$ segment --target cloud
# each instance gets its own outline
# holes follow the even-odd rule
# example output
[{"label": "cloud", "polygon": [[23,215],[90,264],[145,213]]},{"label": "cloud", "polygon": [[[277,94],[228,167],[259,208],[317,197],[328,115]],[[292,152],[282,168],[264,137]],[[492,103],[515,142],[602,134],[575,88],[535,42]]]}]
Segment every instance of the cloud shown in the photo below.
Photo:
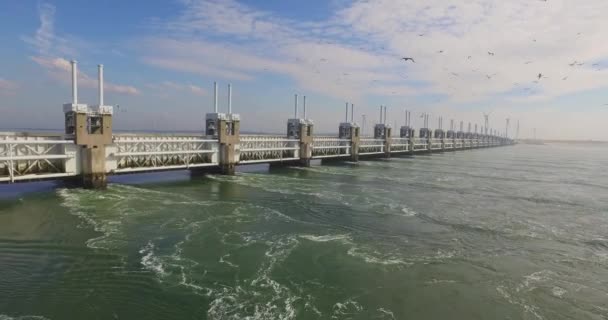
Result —
[{"label": "cloud", "polygon": [[146,87],[154,90],[162,95],[167,95],[167,91],[176,92],[188,92],[199,96],[203,96],[207,95],[207,91],[201,87],[191,84],[182,84],[169,81],[165,81],[160,83],[147,84]]},{"label": "cloud", "polygon": [[[35,56],[30,59],[37,63],[45,69],[51,77],[67,84],[71,82],[71,64],[68,60],[61,58],[52,58],[37,56]],[[121,85],[106,82],[103,89],[107,92],[113,92],[121,94],[134,95],[140,94],[139,90],[133,86]],[[97,79],[91,77],[86,73],[80,70],[78,72],[78,85],[87,88],[97,88],[98,84]]]},{"label": "cloud", "polygon": [[3,95],[13,95],[19,87],[19,86],[16,82],[7,80],[2,78],[0,78],[0,96]]},{"label": "cloud", "polygon": [[[358,99],[370,94],[388,93],[406,97],[430,93],[446,95],[450,103],[467,103],[498,99],[522,103],[531,103],[604,86],[604,71],[589,67],[595,62],[605,61],[608,56],[608,46],[602,41],[608,22],[600,13],[608,11],[608,3],[600,0],[587,1],[583,4],[561,0],[551,2],[522,0],[504,1],[477,0],[473,1],[417,0],[358,0],[343,4],[324,21],[297,21],[284,18],[272,12],[258,10],[236,1],[188,0],[180,16],[161,25],[161,35],[146,40],[148,50],[143,59],[146,63],[172,70],[240,80],[254,80],[262,73],[274,73],[290,77],[302,88],[335,97]],[[403,76],[430,84],[422,90],[411,86],[403,80]],[[398,59],[403,56],[413,56],[417,63],[405,63]],[[584,66],[569,66],[573,61],[586,62]],[[547,77],[537,81],[537,73],[544,73]]]},{"label": "cloud", "polygon": [[[69,46],[68,43],[79,42],[70,40],[56,36],[54,29],[54,20],[56,9],[53,5],[46,3],[39,3],[38,9],[40,25],[33,37],[23,37],[23,41],[33,46],[38,54],[30,58],[45,69],[52,78],[56,79],[68,84],[71,80],[70,75],[71,69],[71,65],[69,61],[58,56],[65,55],[76,56],[76,50]],[[136,95],[140,93],[138,89],[132,86],[115,84],[110,82],[103,85],[106,92],[113,92],[121,94]],[[88,88],[97,88],[97,80],[92,78],[84,72],[79,70],[79,85]]]}]

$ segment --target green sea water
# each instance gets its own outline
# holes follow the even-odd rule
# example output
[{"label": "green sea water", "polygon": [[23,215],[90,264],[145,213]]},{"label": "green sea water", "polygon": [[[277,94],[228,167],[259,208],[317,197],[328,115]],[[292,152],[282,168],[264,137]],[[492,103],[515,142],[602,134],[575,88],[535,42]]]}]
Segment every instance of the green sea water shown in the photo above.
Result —
[{"label": "green sea water", "polygon": [[214,175],[183,180],[132,185],[114,183],[105,192],[61,188],[0,200],[0,319],[451,319],[608,319],[608,148],[595,146],[519,146],[316,166],[309,168],[284,168],[226,176]]}]

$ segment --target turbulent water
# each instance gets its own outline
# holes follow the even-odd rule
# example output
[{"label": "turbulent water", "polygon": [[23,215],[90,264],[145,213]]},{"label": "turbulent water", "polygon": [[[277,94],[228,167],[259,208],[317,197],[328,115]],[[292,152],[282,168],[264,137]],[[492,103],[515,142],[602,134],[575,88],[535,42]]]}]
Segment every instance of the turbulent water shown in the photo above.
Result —
[{"label": "turbulent water", "polygon": [[300,168],[286,168],[227,176],[207,176],[185,181],[133,185],[113,184],[104,192],[61,188],[0,200],[0,319],[475,319],[608,319],[608,147],[546,146],[521,146]]}]

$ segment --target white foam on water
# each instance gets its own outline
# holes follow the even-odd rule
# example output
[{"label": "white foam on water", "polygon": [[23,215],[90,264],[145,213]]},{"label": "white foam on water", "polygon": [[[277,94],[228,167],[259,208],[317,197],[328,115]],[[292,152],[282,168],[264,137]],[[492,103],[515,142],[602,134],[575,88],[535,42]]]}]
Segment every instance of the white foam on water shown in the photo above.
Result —
[{"label": "white foam on water", "polygon": [[380,308],[376,310],[378,311],[383,315],[390,317],[389,319],[395,319],[394,313],[390,310],[384,309],[385,308]]},{"label": "white foam on water", "polygon": [[440,249],[438,249],[435,257],[438,259],[449,259],[454,257],[456,253],[455,251],[444,251]]},{"label": "white foam on water", "polygon": [[356,315],[362,311],[363,307],[356,301],[350,298],[342,302],[338,302],[333,305],[332,310],[333,311],[332,318],[337,318],[341,319],[345,316],[349,316]]},{"label": "white foam on water", "polygon": [[417,212],[410,208],[406,207],[402,207],[401,210],[404,214],[404,216],[409,217],[417,216],[418,214]]},{"label": "white foam on water", "polygon": [[355,246],[352,246],[347,252],[348,255],[361,259],[368,263],[374,264],[387,265],[395,265],[410,266],[414,263],[405,261],[399,258],[389,256],[385,257],[378,256],[378,252],[371,253],[363,251]]},{"label": "white foam on water", "polygon": [[150,240],[142,249],[138,252],[143,255],[141,259],[141,264],[147,269],[154,272],[159,280],[160,280],[167,275],[166,270],[165,272],[165,267],[160,257],[159,257],[154,254],[155,246]]},{"label": "white foam on water", "polygon": [[222,256],[221,256],[219,260],[219,262],[227,265],[233,268],[239,268],[239,266],[225,259],[225,258],[230,257],[230,254],[226,254]]},{"label": "white foam on water", "polygon": [[524,312],[530,313],[536,318],[540,320],[544,319],[539,312],[538,307],[525,303],[525,300],[516,298],[511,294],[508,291],[506,287],[501,285],[496,287],[497,292],[506,300],[510,303],[518,306],[522,308]]},{"label": "white foam on water", "polygon": [[306,234],[298,236],[302,238],[315,242],[321,242],[338,241],[351,243],[351,239],[350,235],[346,234],[330,235],[324,235],[318,236]]},{"label": "white foam on water", "polygon": [[[267,258],[258,270],[254,279],[246,281],[234,287],[224,286],[213,292],[207,315],[209,319],[283,319],[288,320],[296,318],[295,302],[301,299],[288,288],[272,278],[271,274],[277,263],[283,262],[299,244],[295,235],[268,240],[264,243],[269,247],[263,255]],[[265,303],[258,302],[263,297]]]},{"label": "white foam on water", "polygon": [[552,288],[552,294],[557,297],[560,298],[562,298],[564,294],[568,293],[566,292],[568,291],[560,287],[555,286],[555,287]]},{"label": "white foam on water", "polygon": [[458,282],[454,280],[436,279],[432,279],[430,280],[425,282],[425,284],[433,284],[448,283],[452,284]]}]

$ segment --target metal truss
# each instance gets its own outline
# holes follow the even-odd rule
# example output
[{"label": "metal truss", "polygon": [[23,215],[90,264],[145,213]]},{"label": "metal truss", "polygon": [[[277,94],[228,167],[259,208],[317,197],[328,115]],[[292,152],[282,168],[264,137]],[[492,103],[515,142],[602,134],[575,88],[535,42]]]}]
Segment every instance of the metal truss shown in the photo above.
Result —
[{"label": "metal truss", "polygon": [[218,149],[219,144],[216,139],[206,139],[205,137],[173,136],[142,136],[116,135],[113,139],[115,152],[112,154],[116,163],[116,168],[112,171],[118,173],[140,171],[158,170],[181,169],[218,165]]},{"label": "metal truss", "polygon": [[[72,176],[77,174],[74,170],[66,171],[66,161],[76,158],[75,146],[73,141],[66,140],[62,140],[58,137],[50,137],[16,136],[10,135],[8,136],[0,136],[0,182],[14,182],[18,180],[40,179]],[[74,152],[66,152],[66,145],[73,145]]]},{"label": "metal truss", "polygon": [[409,150],[409,139],[407,138],[392,138],[391,143],[391,152],[408,152]]},{"label": "metal truss", "polygon": [[295,139],[291,139],[281,136],[259,135],[240,135],[240,152],[239,163],[252,163],[263,162],[284,161],[295,160],[299,159],[299,140]]},{"label": "metal truss", "polygon": [[365,139],[360,139],[359,149],[359,153],[360,155],[371,154],[377,154],[384,153],[385,143],[384,139],[367,138]]},{"label": "metal truss", "polygon": [[337,157],[338,156],[347,156],[351,154],[351,139],[343,139],[332,137],[322,137],[318,136],[313,138],[312,153],[313,158]]}]

